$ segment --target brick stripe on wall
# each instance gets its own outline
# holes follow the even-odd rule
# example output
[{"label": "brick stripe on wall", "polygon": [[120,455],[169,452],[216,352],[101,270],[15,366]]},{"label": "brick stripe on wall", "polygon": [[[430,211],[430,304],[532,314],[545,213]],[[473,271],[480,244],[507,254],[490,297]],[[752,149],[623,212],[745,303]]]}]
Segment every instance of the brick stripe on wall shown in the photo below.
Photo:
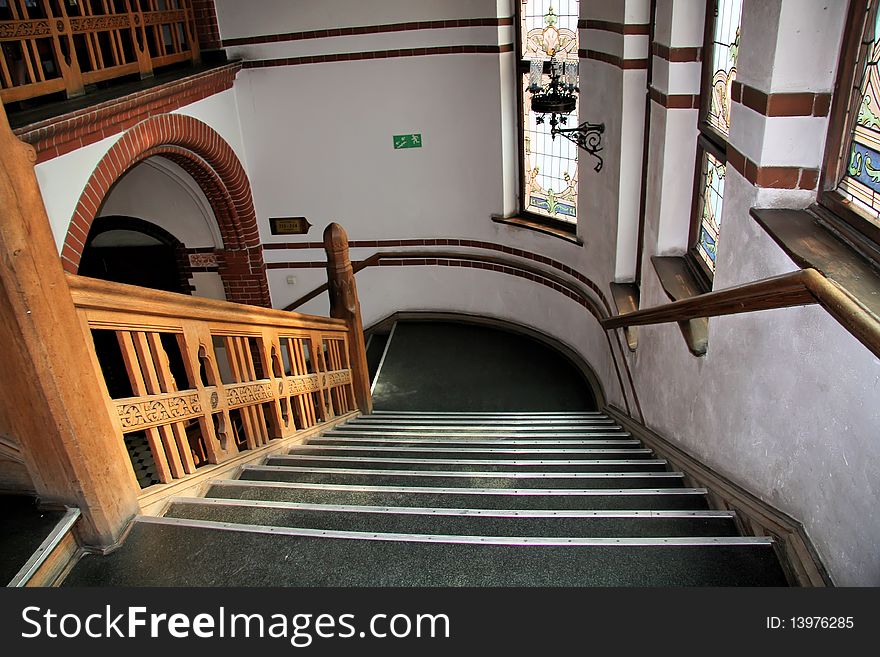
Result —
[{"label": "brick stripe on wall", "polygon": [[672,63],[677,63],[700,62],[702,59],[702,48],[698,47],[672,47],[662,44],[653,42],[651,51],[653,55]]},{"label": "brick stripe on wall", "polygon": [[699,109],[701,100],[699,94],[678,94],[668,95],[661,92],[652,86],[649,91],[651,100],[657,103],[667,109]]},{"label": "brick stripe on wall", "polygon": [[731,97],[734,102],[740,103],[761,114],[768,117],[825,117],[829,114],[832,97],[830,93],[799,92],[791,93],[774,93],[768,94],[738,81],[733,81],[731,89]]},{"label": "brick stripe on wall", "polygon": [[149,118],[125,133],[109,150],[97,165],[85,187],[74,212],[61,253],[62,263],[66,271],[76,274],[90,227],[112,185],[134,165],[150,156],[161,155],[177,163],[189,173],[204,192],[213,209],[224,244],[224,250],[219,253],[219,270],[230,301],[270,306],[268,286],[250,184],[243,167],[229,144],[208,125],[192,117],[176,114],[161,114]]},{"label": "brick stripe on wall", "polygon": [[580,58],[585,59],[589,59],[603,62],[624,70],[637,69],[648,69],[648,59],[624,59],[615,55],[593,50],[585,50],[581,49],[578,52]]},{"label": "brick stripe on wall", "polygon": [[578,22],[578,29],[589,29],[612,32],[623,35],[648,35],[650,32],[650,24],[628,24],[616,22],[592,19],[580,19]]},{"label": "brick stripe on wall", "polygon": [[307,64],[368,60],[433,55],[462,54],[499,54],[513,51],[513,44],[498,45],[463,46],[447,46],[352,53],[346,53],[260,60],[248,60],[242,63],[245,69],[273,67],[302,65]]},{"label": "brick stripe on wall", "polygon": [[817,186],[819,177],[819,169],[785,166],[759,166],[741,153],[731,146],[728,145],[727,162],[742,175],[753,185],[762,188],[815,190]]},{"label": "brick stripe on wall", "polygon": [[222,43],[224,47],[273,43],[348,36],[386,33],[393,32],[474,27],[488,27],[513,26],[513,17],[501,18],[485,18],[429,21],[362,26],[265,35],[225,39]]},{"label": "brick stripe on wall", "polygon": [[37,152],[37,161],[42,162],[62,155],[128,129],[152,115],[169,112],[230,88],[242,64],[230,64],[207,72],[164,84],[57,117],[16,129],[15,134],[23,141],[32,145]]}]

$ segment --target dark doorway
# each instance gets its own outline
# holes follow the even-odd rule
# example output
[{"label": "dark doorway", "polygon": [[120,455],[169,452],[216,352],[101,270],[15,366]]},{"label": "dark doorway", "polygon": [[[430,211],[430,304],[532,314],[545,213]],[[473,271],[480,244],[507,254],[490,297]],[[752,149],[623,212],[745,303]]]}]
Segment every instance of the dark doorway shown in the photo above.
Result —
[{"label": "dark doorway", "polygon": [[533,338],[486,326],[445,322],[402,321],[396,323],[379,369],[373,393],[374,407],[378,410],[464,412],[577,412],[598,410],[596,397],[590,385],[574,365],[560,353]]},{"label": "dark doorway", "polygon": [[82,256],[78,273],[84,276],[173,292],[190,294],[189,287],[181,271],[179,258],[184,248],[182,243],[170,233],[150,222],[130,217],[98,217],[93,223]]}]

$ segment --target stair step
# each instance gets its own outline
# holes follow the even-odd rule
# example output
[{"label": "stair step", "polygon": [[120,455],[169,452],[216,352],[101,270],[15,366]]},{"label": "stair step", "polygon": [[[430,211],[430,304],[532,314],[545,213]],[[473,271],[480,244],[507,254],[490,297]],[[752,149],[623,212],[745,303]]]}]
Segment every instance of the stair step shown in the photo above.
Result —
[{"label": "stair step", "polygon": [[552,447],[548,448],[524,445],[518,445],[510,447],[439,447],[406,446],[313,445],[307,444],[290,449],[290,455],[357,456],[381,456],[397,455],[415,458],[456,458],[513,459],[538,458],[543,460],[554,459],[654,459],[652,450],[635,446],[631,447],[619,446],[605,448],[567,447]]},{"label": "stair step", "polygon": [[575,426],[568,425],[558,426],[529,425],[519,426],[458,425],[454,426],[405,423],[399,425],[381,424],[365,424],[361,425],[346,423],[330,431],[334,433],[342,432],[369,435],[388,435],[409,434],[434,435],[469,435],[525,437],[533,435],[549,436],[594,435],[598,433],[611,433],[616,436],[625,432],[616,424]]},{"label": "stair step", "polygon": [[299,454],[288,456],[274,456],[269,458],[266,465],[295,465],[321,467],[368,467],[376,470],[391,469],[430,470],[482,471],[491,472],[514,470],[542,470],[547,471],[566,470],[576,472],[599,472],[652,471],[661,472],[666,470],[667,461],[655,459],[618,459],[550,460],[532,459],[486,460],[459,458],[420,459],[394,456],[380,457],[332,457]]},{"label": "stair step", "polygon": [[391,432],[383,431],[351,431],[334,429],[324,432],[323,438],[336,438],[398,440],[406,440],[413,439],[438,441],[453,440],[465,440],[502,441],[527,440],[546,442],[565,440],[627,439],[634,440],[628,432],[618,431],[606,431],[569,433],[555,432],[517,433],[504,433],[448,432],[406,431]]},{"label": "stair step", "polygon": [[154,586],[235,586],[245,582],[250,586],[437,586],[453,584],[461,586],[666,586],[785,585],[785,580],[770,541],[735,537],[683,539],[570,539],[584,544],[535,544],[527,537],[494,538],[492,543],[465,543],[412,535],[403,540],[397,535],[368,534],[357,536],[284,528],[273,528],[160,518],[139,517],[122,546],[106,556],[86,555],[66,578],[65,585]]},{"label": "stair step", "polygon": [[391,437],[330,434],[323,437],[310,438],[305,444],[314,446],[327,445],[350,445],[450,447],[489,446],[500,447],[517,446],[530,447],[598,447],[609,446],[642,447],[642,443],[628,436],[602,436],[587,438],[521,438],[436,436],[428,437]]},{"label": "stair step", "polygon": [[472,509],[457,509],[306,504],[248,501],[228,499],[179,498],[173,500],[164,516],[169,517],[266,526],[291,527],[338,531],[490,536],[571,537],[579,538],[737,536],[733,512],[702,511],[698,512],[622,511],[612,512],[582,511],[507,511]]},{"label": "stair step", "polygon": [[551,411],[503,412],[470,412],[414,411],[375,410],[369,417],[381,417],[386,418],[395,416],[405,418],[435,417],[444,418],[563,418],[609,418],[606,414],[599,411]]},{"label": "stair step", "polygon": [[620,472],[582,473],[512,472],[483,472],[380,470],[352,468],[329,468],[274,466],[244,466],[239,479],[249,480],[378,485],[426,486],[430,487],[525,488],[549,489],[564,488],[644,488],[662,486],[667,488],[684,485],[682,473],[664,472]]},{"label": "stair step", "polygon": [[393,429],[404,428],[439,430],[451,429],[458,430],[492,431],[497,430],[531,430],[539,428],[569,430],[614,427],[620,428],[618,424],[611,419],[555,419],[549,420],[527,419],[516,419],[506,420],[486,419],[481,421],[458,419],[446,419],[428,418],[408,419],[398,418],[386,420],[368,417],[360,417],[349,420],[342,425],[347,428],[389,428]]},{"label": "stair step", "polygon": [[206,498],[228,498],[256,500],[359,505],[455,508],[522,509],[552,509],[624,510],[635,509],[658,510],[708,510],[706,490],[702,488],[667,487],[604,489],[600,488],[578,489],[449,488],[418,486],[358,485],[247,480],[219,480],[211,482]]}]

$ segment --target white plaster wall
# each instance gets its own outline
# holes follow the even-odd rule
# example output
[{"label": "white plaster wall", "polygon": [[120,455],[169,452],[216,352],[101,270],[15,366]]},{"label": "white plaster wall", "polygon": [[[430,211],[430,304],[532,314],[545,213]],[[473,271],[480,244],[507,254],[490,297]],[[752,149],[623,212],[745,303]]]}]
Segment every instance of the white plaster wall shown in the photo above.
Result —
[{"label": "white plaster wall", "polygon": [[123,176],[106,197],[98,216],[120,215],[139,218],[150,222],[168,231],[188,247],[209,247],[222,248],[222,242],[216,222],[207,199],[187,173],[171,162],[163,158],[149,158],[133,168]]},{"label": "white plaster wall", "polygon": [[[847,3],[822,0],[783,0],[780,15],[780,24],[784,26],[777,43],[770,90],[776,93],[794,90],[799,91],[807,90],[826,93],[833,89],[841,35],[845,21]],[[750,0],[751,4],[762,4],[766,0]]]},{"label": "white plaster wall", "polygon": [[[443,267],[420,267],[382,267],[365,269],[357,275],[358,294],[361,299],[364,325],[368,326],[398,311],[441,311],[467,313],[513,322],[542,332],[556,338],[580,354],[604,354],[609,350],[604,332],[583,307],[560,294],[536,283],[497,272]],[[605,394],[617,406],[623,403],[611,358],[594,357],[589,361],[602,381]],[[302,312],[327,315],[328,310],[327,296],[323,295],[298,309]]]},{"label": "white plaster wall", "polygon": [[289,32],[296,32],[347,27],[453,19],[493,17],[499,15],[512,15],[512,13],[498,14],[499,9],[510,11],[509,3],[490,0],[385,0],[381,2],[352,2],[348,0],[299,0],[294,3],[284,0],[252,0],[245,2],[238,0],[217,0],[215,4],[222,39],[228,39]]},{"label": "white plaster wall", "polygon": [[110,148],[122,136],[119,134],[36,165],[35,170],[52,231],[59,253],[63,246],[72,216],[84,188],[97,164]]},{"label": "white plaster wall", "polygon": [[[701,359],[689,355],[676,324],[639,328],[639,350],[632,360],[648,424],[741,485],[801,521],[838,585],[880,585],[880,515],[876,507],[880,482],[880,362],[819,307],[778,310],[710,319],[708,354]],[[729,168],[716,289],[794,270],[795,266],[748,215],[748,208],[756,202],[756,191],[733,170]],[[642,289],[642,306],[648,307],[668,301],[649,265]]]}]

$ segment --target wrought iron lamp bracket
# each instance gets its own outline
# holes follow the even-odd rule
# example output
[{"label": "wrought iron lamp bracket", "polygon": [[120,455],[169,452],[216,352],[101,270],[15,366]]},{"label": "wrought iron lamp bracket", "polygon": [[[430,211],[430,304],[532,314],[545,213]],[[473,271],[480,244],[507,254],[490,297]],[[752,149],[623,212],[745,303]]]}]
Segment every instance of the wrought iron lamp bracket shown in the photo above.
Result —
[{"label": "wrought iron lamp bracket", "polygon": [[557,122],[551,120],[551,137],[555,138],[556,135],[560,135],[572,142],[591,155],[596,158],[597,162],[593,171],[600,172],[603,166],[603,158],[597,153],[603,149],[601,141],[605,127],[604,123],[591,123],[587,122],[581,123],[577,128],[561,128],[557,127]]}]

